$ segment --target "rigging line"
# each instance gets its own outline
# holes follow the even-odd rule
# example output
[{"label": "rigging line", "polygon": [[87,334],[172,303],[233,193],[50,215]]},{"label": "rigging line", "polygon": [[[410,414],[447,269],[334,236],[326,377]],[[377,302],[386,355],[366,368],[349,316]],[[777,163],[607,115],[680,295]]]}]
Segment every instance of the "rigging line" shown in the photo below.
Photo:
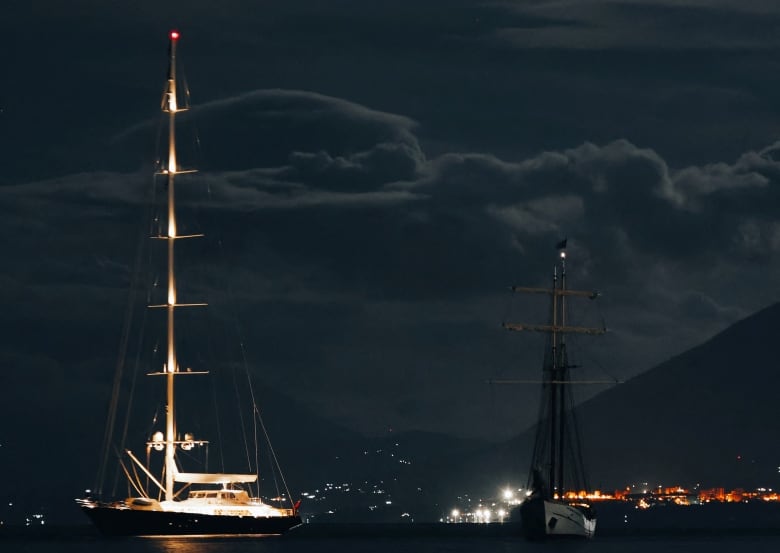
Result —
[{"label": "rigging line", "polygon": [[[292,498],[282,470],[271,441],[255,398],[254,387],[250,371],[243,339],[240,339],[240,347],[249,389],[255,416],[253,418],[260,424],[270,456],[272,460],[272,474],[276,490],[276,495],[279,496],[279,489],[276,474],[278,473],[289,501],[292,505]],[[235,324],[240,338],[244,337],[240,324],[236,318]],[[255,441],[256,457],[259,457],[259,445],[255,435]],[[258,497],[259,495],[259,463],[258,465]],[[233,292],[230,288],[228,292]]]},{"label": "rigging line", "polygon": [[[242,334],[240,326],[237,320],[235,320],[236,329],[239,339],[239,347],[241,354],[244,370],[247,381],[253,411],[257,411],[257,405],[250,372],[248,368],[248,362]],[[259,459],[259,449],[257,431],[257,417],[253,416],[253,435],[255,450],[255,467],[258,477],[257,495],[259,496],[260,492],[259,483],[260,478]]]},{"label": "rigging line", "polygon": [[[512,294],[509,301],[504,305],[504,311],[503,316],[501,320],[502,324],[502,328],[505,323],[509,321],[514,309],[515,294]],[[511,288],[509,288],[509,289],[511,293]]]},{"label": "rigging line", "polygon": [[[255,430],[255,445],[256,467],[258,471],[258,496],[260,495],[259,482],[259,444],[257,438],[257,422],[259,422],[262,428],[266,443],[268,447],[271,471],[277,498],[280,494],[277,478],[277,471],[281,479],[284,487],[287,493],[287,497],[292,501],[291,496],[276,456],[257,404],[255,397],[253,384],[250,373],[243,340],[240,340],[240,346],[244,367],[253,408],[254,411],[253,422]],[[241,328],[236,319],[237,331],[241,337]]]},{"label": "rigging line", "polygon": [[[239,384],[237,371],[234,365],[231,371],[233,389],[236,399],[235,403],[239,419],[239,426],[244,444],[244,452],[247,465],[250,471],[253,471],[252,455],[249,448],[247,436],[247,426],[244,412],[241,408],[242,403],[241,398],[241,388]],[[226,345],[230,340],[230,336],[223,324],[219,327]],[[216,393],[216,386],[212,387],[214,395],[215,411],[219,414],[218,399]],[[219,451],[223,472],[224,470],[224,451],[220,446]],[[222,443],[221,432],[221,423],[218,417],[218,432],[220,436],[220,443]],[[214,345],[210,338],[214,333],[208,331],[209,346],[210,348]],[[198,266],[205,272],[205,263]],[[259,474],[259,469],[256,464],[254,471]],[[212,358],[217,358],[213,351],[210,354]],[[217,240],[219,246],[221,247],[221,241]],[[257,453],[254,458],[257,462]],[[255,430],[255,443],[256,441],[256,428]],[[211,383],[216,384],[213,379]],[[238,339],[241,340],[241,335]]]},{"label": "rigging line", "polygon": [[[530,461],[531,467],[528,473],[527,488],[531,488],[533,484],[534,471],[542,469],[542,458],[546,453],[547,444],[545,438],[546,433],[542,430],[543,426],[547,424],[548,412],[548,403],[541,397],[539,403],[537,418],[537,423],[535,431],[534,444]],[[552,483],[548,483],[550,486]]]},{"label": "rigging line", "polygon": [[[143,348],[144,334],[147,318],[147,310],[144,308],[139,331],[136,352],[124,420],[120,442],[120,450],[125,451],[133,403],[133,398],[137,382],[137,377],[141,363],[140,355]],[[131,299],[138,294],[138,287],[140,280],[143,252],[147,251],[147,266],[151,266],[151,248],[147,247],[147,237],[155,233],[149,232],[145,237],[143,233],[144,227],[143,223],[139,225],[141,234],[137,248],[133,275],[131,279],[130,294]],[[147,198],[148,201],[146,215],[142,220],[154,225],[156,208],[154,200],[156,196],[157,182],[153,172]],[[159,151],[160,140],[162,125],[162,120],[158,118],[155,152]],[[116,470],[111,495],[115,496],[119,478],[119,470]],[[130,318],[125,330],[129,341],[130,326],[132,318]],[[117,363],[123,363],[126,352],[127,343],[125,345],[125,351]],[[159,168],[160,162],[157,158],[154,163],[155,169]],[[110,418],[112,428],[115,423],[115,418]],[[137,482],[142,487],[142,483],[136,473]],[[125,468],[120,455],[119,463]],[[147,281],[147,294],[149,289]],[[116,400],[112,396],[112,402]]]},{"label": "rigging line", "polygon": [[137,468],[134,463],[132,464],[133,474],[134,475],[130,475],[128,470],[124,462],[120,458],[120,464],[126,475],[127,482],[131,485],[138,494],[144,497],[148,497],[147,493],[143,486],[143,482],[141,481],[137,471]]},{"label": "rigging line", "polygon": [[[225,452],[222,428],[222,421],[218,390],[218,378],[209,374],[209,381],[212,394],[212,399],[217,438],[216,447],[218,455],[218,461],[221,472],[226,472],[225,457]],[[216,350],[212,337],[215,333],[211,325],[211,317],[206,317],[207,329],[207,363],[213,366],[214,372],[223,370],[218,368],[215,360],[217,359]],[[207,444],[205,453],[206,459],[205,466],[208,467],[208,461],[209,447]]]},{"label": "rigging line", "polygon": [[188,84],[185,73],[183,67],[183,63],[179,60],[178,67],[179,77],[183,86],[184,92],[184,102],[183,109],[190,109],[191,105],[191,90]]},{"label": "rigging line", "polygon": [[[239,424],[244,444],[244,450],[246,461],[250,471],[252,471],[252,456],[248,445],[247,426],[244,413],[241,407],[242,403],[241,398],[241,388],[239,384],[235,366],[231,371],[233,387],[236,398],[235,406],[236,405],[239,418]],[[220,445],[223,441],[221,427],[221,420],[219,416],[219,401],[216,386],[216,382],[212,379],[212,397],[214,405],[214,409],[217,415],[217,431]],[[213,351],[213,343],[211,339],[213,332],[207,332],[209,349],[211,350],[211,358],[217,358]],[[225,471],[224,451],[222,447],[218,448],[222,470]],[[255,472],[259,473],[259,455],[256,449],[255,454]],[[229,342],[230,338],[228,333],[225,328],[220,327],[225,341]],[[253,417],[253,431],[255,444],[257,442],[257,429]],[[193,214],[198,221],[200,212],[196,204]],[[210,198],[211,192],[210,187],[207,187],[207,193]],[[221,249],[222,243],[218,239],[218,244]],[[202,264],[198,266],[202,269],[206,266]]]},{"label": "rigging line", "polygon": [[[194,137],[194,162],[195,166],[201,166],[202,151],[199,131],[197,125],[196,118],[193,116],[189,118],[191,120],[192,130]],[[191,90],[186,79],[186,76],[182,76],[182,83],[184,88],[185,102],[185,107],[190,110],[191,104]],[[210,195],[210,184],[207,180],[206,185]],[[197,108],[193,108],[193,112],[197,110]]]},{"label": "rigging line", "polygon": [[[594,359],[596,365],[608,376],[614,380],[616,384],[622,383],[624,382],[610,372],[605,369],[598,359]],[[602,302],[597,302],[596,305],[597,314],[601,322],[601,328],[607,328],[602,308]]]},{"label": "rigging line", "polygon": [[[239,408],[241,404],[237,401],[239,419],[242,436],[244,439],[244,447],[247,464],[251,471],[252,465],[251,457],[246,438],[247,436],[243,410]],[[234,388],[237,400],[239,399],[240,395],[239,387],[235,368],[232,372]]]},{"label": "rigging line", "polygon": [[[134,400],[133,400],[138,380],[138,375],[141,373],[142,363],[141,355],[144,350],[144,345],[146,333],[145,329],[148,319],[149,310],[145,308],[142,312],[141,323],[139,329],[131,380],[128,395],[127,405],[121,439],[120,440],[120,448],[122,451],[126,450],[127,437],[129,432],[129,428]],[[158,399],[157,404],[157,408],[152,419],[152,429],[158,418],[160,401]],[[147,266],[151,266],[151,259],[152,253],[151,248],[147,248],[148,255],[147,262]],[[146,438],[149,434],[151,429],[147,429]],[[114,492],[117,484],[115,481],[114,488]],[[154,350],[155,354],[157,350],[155,346]],[[147,281],[147,290],[149,285]]]},{"label": "rigging line", "polygon": [[274,485],[275,497],[279,498],[282,494],[280,491],[279,483],[279,479],[277,478],[277,474],[278,470],[274,468],[274,462],[269,449],[268,456],[269,464],[271,467],[271,473]]},{"label": "rigging line", "polygon": [[589,370],[589,367],[595,367],[600,372],[609,379],[601,379],[595,378],[586,382],[590,384],[621,384],[625,382],[611,372],[606,369],[597,356],[592,354],[592,348],[586,348],[581,341],[575,339],[572,343],[576,353],[575,357],[584,361],[582,364],[571,368],[576,368],[585,367],[585,374],[596,372]]},{"label": "rigging line", "polygon": [[[271,467],[276,469],[272,472],[278,497],[278,484],[276,481],[276,473],[278,472],[288,499],[292,505],[293,503],[291,494],[271,441],[269,434],[265,425],[255,397],[254,388],[244,345],[242,329],[237,319],[235,319],[236,329],[240,339],[239,343],[253,407],[256,421],[260,424],[270,456],[273,462]],[[233,289],[228,286],[228,292],[231,293]],[[259,473],[258,475],[258,497],[259,495]],[[257,439],[256,441],[256,456],[257,454]]]},{"label": "rigging line", "polygon": [[[139,234],[134,265],[134,270],[131,277],[126,316],[124,323],[124,331],[117,361],[114,385],[115,389],[111,401],[111,412],[107,421],[107,435],[104,444],[105,451],[103,464],[101,471],[99,493],[102,494],[107,461],[108,449],[113,438],[113,433],[115,428],[119,397],[131,330],[135,303],[140,292],[139,287],[142,271],[142,262],[144,251],[149,251],[144,234],[144,221],[148,220],[152,214],[151,201],[146,216],[139,224]],[[139,348],[136,352],[136,361],[132,375],[127,407],[120,442],[120,451],[124,451],[128,429],[133,393],[136,384]],[[146,320],[146,310],[143,310],[141,321],[141,331],[138,336],[142,339]],[[111,495],[115,494],[120,472],[116,470]],[[155,187],[153,178],[149,194],[153,196]]]},{"label": "rigging line", "polygon": [[[236,315],[231,311],[236,334],[238,338],[238,342],[242,365],[247,382],[253,413],[253,436],[254,446],[255,468],[258,477],[257,482],[257,496],[260,495],[260,458],[258,434],[257,420],[253,412],[257,410],[257,404],[255,394],[244,343],[243,332]],[[228,305],[233,306],[232,289],[228,283],[227,290],[227,294],[229,297]],[[222,243],[220,239],[219,244],[221,248]]]},{"label": "rigging line", "polygon": [[[147,471],[144,471],[146,478],[146,483],[144,488],[147,494],[150,488],[150,484],[152,480],[150,479],[150,475],[148,471],[148,467],[150,467],[151,450],[147,445],[146,452],[146,463]],[[164,470],[161,476],[161,480],[164,480]],[[158,493],[158,500],[159,498],[159,491]],[[132,464],[137,465],[135,462]]]},{"label": "rigging line", "polygon": [[584,450],[583,448],[579,420],[577,413],[577,409],[574,405],[574,400],[572,397],[570,408],[571,428],[568,430],[570,435],[569,440],[575,446],[572,451],[576,460],[574,469],[577,471],[575,483],[581,483],[584,489],[589,491],[589,483],[586,476]]},{"label": "rigging line", "polygon": [[[228,280],[224,289],[227,297],[226,303],[228,307],[229,314],[234,326],[241,355],[242,366],[248,383],[249,392],[253,411],[257,410],[256,400],[244,344],[244,338],[242,329],[235,311],[235,299],[230,281]],[[256,496],[260,497],[260,486],[261,482],[260,475],[259,446],[259,442],[257,434],[257,422],[253,413],[253,434],[255,466],[255,471],[257,475],[256,488]],[[216,241],[221,263],[225,263],[224,243],[217,235]],[[244,445],[247,452],[247,457],[248,463],[251,469],[251,462],[249,459],[248,447],[245,430],[242,434],[244,441]],[[211,200],[211,188],[208,186],[207,191],[208,196]],[[242,420],[243,424],[243,415],[240,410]],[[235,380],[235,368],[233,372]],[[252,488],[251,483],[248,487]]]},{"label": "rigging line", "polygon": [[[154,168],[153,175],[160,170],[162,166],[162,162],[159,156],[161,140],[164,128],[167,124],[163,116],[157,116],[157,126],[155,136],[155,140],[154,149],[151,156],[154,161]],[[166,100],[166,95],[163,91],[162,102],[164,107]]]},{"label": "rigging line", "polygon": [[291,504],[293,503],[291,495],[279,462],[268,433],[260,412],[256,405],[255,407],[255,414],[257,417],[265,436],[268,449],[281,479],[284,489]]},{"label": "rigging line", "polygon": [[[121,383],[125,365],[124,361],[129,341],[129,329],[133,317],[134,307],[134,287],[132,283],[128,293],[124,320],[123,325],[125,329],[120,340],[120,344],[116,364],[111,396],[101,449],[102,455],[94,488],[97,492],[98,498],[103,496],[103,487],[111,443],[112,442],[118,405]],[[135,280],[134,274],[131,282]]]},{"label": "rigging line", "polygon": [[221,471],[225,473],[225,465],[223,447],[223,441],[221,429],[221,419],[219,413],[219,404],[217,396],[216,379],[211,378],[212,399],[214,407],[218,447],[217,449],[219,456]]},{"label": "rigging line", "polygon": [[606,375],[611,379],[613,384],[621,384],[625,382],[619,378],[614,374],[606,369],[600,361],[597,358],[593,357],[591,359],[591,364],[596,366]]},{"label": "rigging line", "polygon": [[[255,467],[258,478],[257,495],[260,496],[260,489],[259,485],[260,475],[260,468],[258,436],[258,431],[257,418],[253,416],[253,435],[255,462]],[[250,374],[248,369],[248,365],[243,342],[240,342],[240,347],[247,377],[251,400],[252,407],[256,409],[256,402]]]},{"label": "rigging line", "polygon": [[[161,409],[164,414],[167,409],[167,401],[165,397],[165,391],[161,389],[157,389],[158,396],[155,404],[156,406],[151,422],[147,427],[145,431],[145,439],[148,440],[157,424],[160,417]],[[136,375],[140,373],[141,364],[140,355],[137,360]],[[149,464],[149,459],[147,454],[147,467]],[[130,411],[130,405],[128,405],[128,415]],[[157,352],[156,346],[153,352]],[[135,388],[135,380],[132,387]]]},{"label": "rigging line", "polygon": [[[247,466],[252,470],[252,464],[247,443],[246,426],[244,414],[242,406],[240,386],[238,383],[238,377],[232,353],[230,353],[230,358],[223,365],[227,366],[232,377],[233,387],[236,397],[235,405],[239,420],[241,431],[241,439],[243,440]],[[224,348],[225,352],[230,351],[228,347],[231,338],[225,324],[219,324],[213,331],[208,333],[209,341],[209,345],[213,345],[212,336],[216,336],[218,332],[221,333],[222,346],[215,346]],[[223,469],[225,465],[225,454],[224,449],[220,446],[219,453]],[[217,403],[217,397],[215,394],[215,411],[219,410]],[[212,351],[211,356],[213,360],[217,358],[216,353]],[[215,393],[216,395],[216,378],[213,380]],[[226,414],[231,417],[233,416],[233,411]],[[210,326],[213,320],[209,318],[208,322]],[[251,483],[249,487],[251,490]]]},{"label": "rigging line", "polygon": [[[133,369],[131,373],[131,378],[130,387],[128,391],[128,399],[119,447],[122,452],[126,449],[127,436],[129,432],[129,423],[131,419],[131,415],[133,402],[133,398],[137,382],[137,378],[141,364],[140,358],[140,354],[143,342],[144,329],[147,318],[147,311],[144,309],[141,324],[141,329],[137,346]],[[119,474],[117,471],[114,484],[112,488],[112,495],[115,494]]]},{"label": "rigging line", "polygon": [[102,459],[99,465],[97,480],[94,487],[98,492],[98,497],[102,496],[105,477],[116,421],[119,397],[121,390],[121,381],[124,373],[125,361],[129,345],[132,322],[134,316],[138,282],[141,278],[140,273],[141,261],[144,250],[144,241],[141,237],[144,230],[143,225],[139,224],[138,233],[139,237],[134,258],[133,270],[127,295],[123,325],[123,329],[116,361],[111,397],[101,450],[102,454]]},{"label": "rigging line", "polygon": [[[127,486],[127,490],[126,495],[130,495],[132,491],[130,486],[132,485],[139,495],[143,495],[143,493],[132,481],[132,477],[129,472],[122,458],[120,451],[114,446],[114,454],[116,457],[118,466],[124,473],[126,477]],[[117,486],[118,475],[117,473],[115,480],[114,486]],[[112,491],[111,497],[115,497],[115,488]],[[116,471],[119,473],[119,470]]]},{"label": "rigging line", "polygon": [[[239,345],[241,353],[244,371],[247,379],[253,410],[253,419],[256,418],[260,425],[272,460],[272,469],[275,465],[275,471],[271,471],[276,483],[276,471],[279,475],[291,506],[293,503],[292,498],[285,478],[271,441],[270,437],[257,404],[248,361],[246,353],[244,335],[243,331],[234,307],[236,304],[232,286],[228,280],[225,290],[228,297],[228,305],[239,341]],[[218,251],[223,263],[225,254],[222,240],[217,237]],[[259,463],[258,461],[256,468],[258,474],[257,485],[257,495],[260,496],[260,486]],[[259,444],[257,439],[255,439],[255,452],[256,460],[259,459]],[[210,187],[207,193],[211,194]]]},{"label": "rigging line", "polygon": [[[240,425],[247,467],[249,471],[257,472],[257,466],[253,469],[252,457],[249,448],[247,436],[247,426],[243,406],[244,402],[242,398],[241,389],[237,367],[237,363],[231,361],[226,364],[230,367],[230,372],[232,379],[233,389],[235,396],[235,400],[233,404],[236,408],[236,412],[238,416]],[[219,325],[225,342],[229,341],[229,334],[223,326]],[[220,453],[224,468],[224,453],[220,448]],[[248,484],[250,490],[252,490],[252,485]],[[217,401],[215,395],[215,405]]]},{"label": "rigging line", "polygon": [[[260,460],[257,419],[254,415],[257,409],[257,405],[255,395],[244,344],[242,331],[237,319],[234,314],[234,320],[235,330],[239,340],[239,350],[241,353],[241,358],[242,366],[247,382],[253,413],[252,421],[253,427],[254,454],[255,462],[255,469],[257,476],[256,496],[260,497]],[[228,295],[231,295],[229,285],[228,286]],[[229,303],[232,305],[232,301]]]}]

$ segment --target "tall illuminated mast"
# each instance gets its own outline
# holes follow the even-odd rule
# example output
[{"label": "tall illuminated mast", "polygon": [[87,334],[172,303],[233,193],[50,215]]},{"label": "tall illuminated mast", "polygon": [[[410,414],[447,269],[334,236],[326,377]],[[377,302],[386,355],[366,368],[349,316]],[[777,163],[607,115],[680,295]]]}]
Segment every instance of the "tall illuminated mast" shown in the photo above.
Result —
[{"label": "tall illuminated mast", "polygon": [[198,372],[180,373],[175,349],[175,308],[205,305],[204,303],[177,303],[174,246],[177,239],[199,237],[203,234],[177,235],[175,200],[175,175],[194,172],[194,170],[182,170],[178,164],[176,151],[176,133],[175,120],[177,114],[188,109],[179,107],[177,97],[176,64],[176,47],[180,34],[175,30],[170,32],[168,80],[162,103],[162,111],[168,114],[168,160],[161,172],[167,176],[167,187],[168,227],[166,235],[158,237],[167,240],[167,302],[161,306],[167,309],[167,359],[164,372],[167,383],[166,426],[165,439],[165,501],[172,501],[174,497],[174,481],[176,470],[175,462],[176,434],[174,395],[174,376],[181,374],[204,374]]},{"label": "tall illuminated mast", "polygon": [[[177,86],[176,50],[180,35],[176,30],[169,32],[169,63],[166,83],[160,108],[168,122],[168,157],[157,164],[157,175],[163,175],[167,183],[167,230],[159,229],[152,238],[165,242],[167,251],[167,285],[165,301],[148,307],[165,309],[167,320],[166,358],[150,376],[164,377],[166,392],[165,432],[158,430],[157,421],[146,445],[146,462],[142,461],[129,450],[124,450],[133,465],[119,461],[129,487],[135,491],[136,496],[108,502],[89,497],[76,500],[102,533],[114,536],[155,536],[172,534],[196,536],[221,535],[255,536],[278,535],[302,523],[297,511],[300,501],[294,504],[269,443],[272,459],[292,508],[283,508],[264,503],[259,496],[251,497],[250,491],[236,484],[255,484],[258,480],[258,470],[251,474],[180,471],[177,462],[177,450],[187,452],[198,446],[207,446],[209,442],[180,431],[177,425],[174,390],[177,376],[204,375],[208,371],[193,371],[184,363],[185,370],[180,369],[176,346],[175,320],[177,308],[207,305],[203,303],[181,303],[177,297],[175,246],[178,240],[203,236],[199,234],[179,234],[176,221],[175,180],[178,175],[195,172],[181,168],[176,145],[176,116],[188,107],[185,99],[180,107]],[[115,409],[120,397],[116,386],[109,411],[109,426],[113,426]],[[111,428],[106,433],[105,448],[111,445]],[[221,485],[222,489],[190,487],[194,484],[206,486]],[[117,366],[116,385],[121,379],[122,363]],[[164,459],[151,458],[152,450],[162,453]],[[259,416],[253,397],[253,418]],[[102,485],[102,467],[98,483]]]},{"label": "tall illuminated mast", "polygon": [[177,31],[170,32],[168,81],[163,111],[167,112],[169,125],[167,174],[168,192],[168,206],[167,257],[168,261],[167,296],[167,362],[166,367],[167,377],[166,437],[165,462],[165,498],[168,502],[173,500],[175,460],[174,388],[174,373],[178,370],[174,338],[176,291],[174,256],[174,248],[176,233],[174,181],[177,169],[175,134],[175,120],[178,109],[176,87],[176,46],[179,36]]}]

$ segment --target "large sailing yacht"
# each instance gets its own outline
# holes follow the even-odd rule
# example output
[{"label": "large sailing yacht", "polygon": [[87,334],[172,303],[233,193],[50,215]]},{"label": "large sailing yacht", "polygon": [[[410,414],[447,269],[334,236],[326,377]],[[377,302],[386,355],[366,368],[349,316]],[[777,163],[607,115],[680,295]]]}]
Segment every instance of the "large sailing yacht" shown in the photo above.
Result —
[{"label": "large sailing yacht", "polygon": [[[169,33],[169,63],[167,83],[163,96],[162,111],[167,114],[168,140],[167,162],[160,171],[167,183],[167,232],[154,237],[167,245],[167,302],[155,306],[167,312],[166,359],[161,369],[149,375],[165,381],[165,429],[154,431],[148,437],[145,463],[130,451],[126,451],[127,460],[121,459],[122,469],[134,496],[116,501],[88,498],[76,500],[101,533],[108,535],[225,535],[265,535],[280,534],[301,523],[296,504],[286,508],[271,505],[250,495],[251,485],[258,482],[258,474],[195,472],[181,472],[179,455],[208,444],[205,440],[197,440],[190,434],[181,434],[177,427],[175,403],[176,384],[180,377],[193,378],[207,373],[180,368],[176,343],[176,313],[179,308],[206,305],[178,302],[174,249],[179,240],[203,236],[178,234],[176,217],[177,213],[174,193],[176,176],[190,171],[182,170],[177,159],[176,134],[176,116],[187,108],[179,105],[177,93],[176,50],[180,35],[176,30]],[[156,475],[150,459],[156,453],[164,457],[153,466],[162,468]],[[253,416],[260,416],[254,407]],[[286,499],[291,502],[288,490]]]},{"label": "large sailing yacht", "polygon": [[541,383],[542,395],[528,486],[532,492],[519,507],[523,532],[527,538],[535,540],[551,537],[593,537],[596,526],[595,510],[579,496],[579,491],[588,489],[582,462],[582,451],[572,404],[571,385],[579,383],[571,378],[571,369],[576,367],[569,362],[565,338],[570,333],[598,335],[605,332],[605,328],[592,328],[568,325],[567,316],[567,298],[582,297],[596,299],[598,292],[569,290],[566,285],[566,239],[558,244],[559,259],[553,271],[552,288],[512,287],[515,292],[549,295],[551,302],[551,319],[548,325],[505,323],[503,327],[515,331],[533,331],[546,333],[548,338]]}]

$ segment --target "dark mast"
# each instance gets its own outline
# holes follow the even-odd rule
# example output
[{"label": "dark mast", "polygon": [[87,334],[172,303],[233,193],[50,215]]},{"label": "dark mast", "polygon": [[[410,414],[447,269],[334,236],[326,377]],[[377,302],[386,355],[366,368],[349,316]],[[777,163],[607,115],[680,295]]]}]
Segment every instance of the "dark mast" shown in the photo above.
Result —
[{"label": "dark mast", "polygon": [[552,288],[534,288],[513,286],[512,291],[517,292],[549,295],[551,300],[550,324],[543,325],[519,323],[504,323],[504,328],[514,331],[531,331],[547,333],[549,337],[548,350],[541,382],[543,396],[542,405],[532,459],[532,474],[544,467],[548,469],[546,495],[553,498],[557,489],[561,497],[565,490],[564,483],[564,472],[567,448],[578,448],[577,444],[567,443],[567,440],[579,441],[571,427],[570,415],[567,411],[569,400],[569,385],[579,383],[570,379],[570,369],[575,367],[568,362],[565,338],[568,333],[596,335],[604,334],[607,329],[572,326],[567,326],[566,307],[566,298],[570,296],[586,297],[594,300],[599,294],[595,291],[568,290],[566,286],[566,240],[558,244],[560,268],[556,263],[553,272]]}]

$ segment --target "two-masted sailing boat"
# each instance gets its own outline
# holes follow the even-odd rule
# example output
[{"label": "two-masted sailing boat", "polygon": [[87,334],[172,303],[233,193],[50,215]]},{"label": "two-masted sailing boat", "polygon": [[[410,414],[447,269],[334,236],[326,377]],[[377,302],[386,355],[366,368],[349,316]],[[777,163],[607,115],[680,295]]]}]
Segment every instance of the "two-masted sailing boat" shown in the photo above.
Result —
[{"label": "two-masted sailing boat", "polygon": [[[165,381],[165,429],[151,432],[146,443],[147,459],[146,464],[128,450],[121,464],[130,489],[136,496],[116,501],[89,498],[77,500],[80,506],[101,532],[107,535],[267,535],[280,534],[301,523],[296,504],[286,508],[275,507],[249,494],[259,474],[188,472],[180,471],[180,454],[188,454],[194,448],[208,444],[188,434],[182,435],[177,426],[175,403],[176,384],[180,377],[197,378],[196,374],[207,374],[186,369],[181,370],[176,345],[175,325],[177,308],[199,305],[180,303],[177,297],[177,281],[174,269],[174,247],[179,240],[199,236],[178,234],[174,186],[176,176],[187,171],[181,169],[177,159],[176,136],[176,116],[186,108],[180,106],[177,98],[176,49],[180,34],[174,30],[170,34],[168,77],[161,110],[167,114],[168,140],[167,162],[161,172],[167,182],[167,232],[154,237],[167,244],[167,301],[158,307],[167,311],[167,357],[161,369],[150,374]],[[155,474],[149,460],[156,452],[164,457],[153,466],[161,467],[161,473]]]},{"label": "two-masted sailing boat", "polygon": [[595,510],[580,496],[580,491],[587,489],[582,457],[582,450],[572,403],[571,385],[577,383],[569,374],[575,366],[570,364],[565,337],[571,333],[598,335],[604,333],[606,329],[570,326],[567,317],[567,299],[571,297],[584,297],[596,299],[598,292],[570,290],[566,288],[566,240],[558,244],[559,258],[553,272],[552,288],[513,287],[513,291],[549,295],[551,302],[551,319],[549,324],[527,324],[505,323],[504,328],[516,331],[533,331],[546,333],[548,337],[541,382],[542,396],[528,483],[530,494],[519,507],[523,532],[528,539],[543,539],[549,537],[593,537],[596,526]]}]

